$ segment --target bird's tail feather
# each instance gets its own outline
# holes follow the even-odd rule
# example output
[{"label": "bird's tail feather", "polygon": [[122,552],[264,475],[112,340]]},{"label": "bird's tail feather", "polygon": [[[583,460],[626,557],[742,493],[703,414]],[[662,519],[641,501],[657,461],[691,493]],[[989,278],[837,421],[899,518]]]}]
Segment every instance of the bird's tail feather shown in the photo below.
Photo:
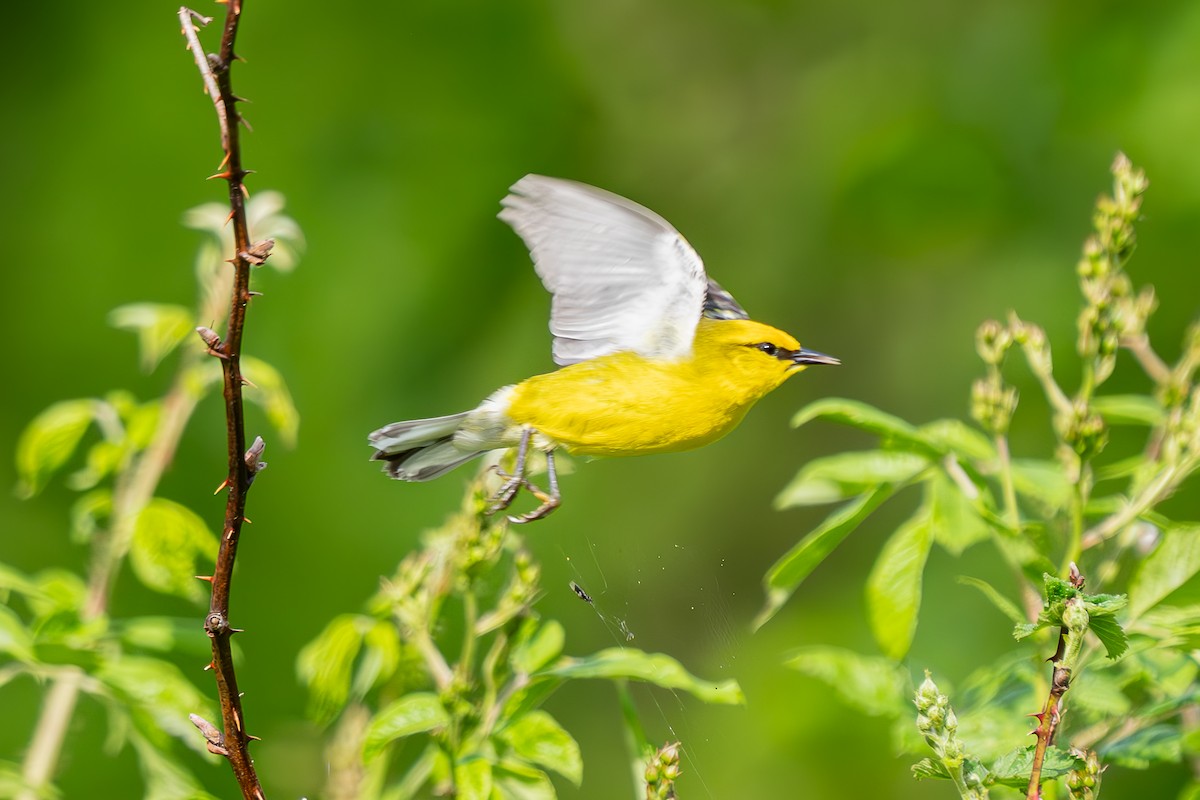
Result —
[{"label": "bird's tail feather", "polygon": [[464,450],[454,446],[453,437],[469,412],[428,419],[404,421],[390,424],[369,434],[368,443],[377,449],[371,460],[385,461],[384,470],[393,479],[411,481],[427,481],[438,477],[468,461],[483,454],[486,450]]}]

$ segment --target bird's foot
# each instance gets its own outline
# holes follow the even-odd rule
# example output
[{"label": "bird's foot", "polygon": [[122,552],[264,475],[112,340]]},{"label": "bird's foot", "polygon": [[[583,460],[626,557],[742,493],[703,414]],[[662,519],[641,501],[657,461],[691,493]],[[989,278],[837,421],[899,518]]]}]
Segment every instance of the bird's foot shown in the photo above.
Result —
[{"label": "bird's foot", "polygon": [[512,504],[520,488],[528,485],[528,481],[520,474],[508,474],[497,465],[491,468],[504,482],[491,499],[485,513],[489,516],[506,509]]},{"label": "bird's foot", "polygon": [[508,515],[507,520],[513,524],[523,524],[544,518],[561,505],[561,498],[555,486],[549,494],[527,480],[523,480],[523,485],[540,501],[541,505],[532,511],[519,515]]}]

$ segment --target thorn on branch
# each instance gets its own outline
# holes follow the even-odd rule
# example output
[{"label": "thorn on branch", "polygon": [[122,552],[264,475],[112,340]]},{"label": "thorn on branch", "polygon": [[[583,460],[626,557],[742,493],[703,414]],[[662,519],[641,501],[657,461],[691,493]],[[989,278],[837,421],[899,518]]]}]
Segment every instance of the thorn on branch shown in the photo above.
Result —
[{"label": "thorn on branch", "polygon": [[255,440],[243,457],[249,473],[248,481],[252,483],[257,474],[267,467],[267,462],[261,460],[261,456],[265,449],[265,443],[261,436],[256,436]]},{"label": "thorn on branch", "polygon": [[228,757],[229,753],[225,746],[223,733],[208,721],[194,713],[189,715],[189,719],[192,723],[203,735],[207,743],[207,749],[212,753]]},{"label": "thorn on branch", "polygon": [[229,358],[223,351],[223,343],[219,335],[210,328],[203,326],[198,326],[195,330],[206,346],[206,352],[211,355],[223,359]]},{"label": "thorn on branch", "polygon": [[228,487],[230,482],[227,477],[216,489],[213,493],[215,495]]},{"label": "thorn on branch", "polygon": [[196,575],[195,578],[205,582],[212,583],[213,581],[213,576],[211,575],[203,576],[205,575]]},{"label": "thorn on branch", "polygon": [[261,266],[269,258],[276,243],[274,239],[269,238],[254,243],[246,250],[238,254],[249,263],[255,266]]}]

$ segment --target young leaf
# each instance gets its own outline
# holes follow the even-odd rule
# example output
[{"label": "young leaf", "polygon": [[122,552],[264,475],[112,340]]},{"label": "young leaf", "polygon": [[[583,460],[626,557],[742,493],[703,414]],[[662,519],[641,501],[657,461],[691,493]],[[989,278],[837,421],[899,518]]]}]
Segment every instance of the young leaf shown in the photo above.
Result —
[{"label": "young leaf", "polygon": [[1140,425],[1150,427],[1156,427],[1164,422],[1165,414],[1160,404],[1151,397],[1142,395],[1111,395],[1094,397],[1090,403],[1091,409],[1097,413],[1110,425]]},{"label": "young leaf", "polygon": [[1059,463],[1051,460],[1021,459],[1012,459],[1011,468],[1014,488],[1018,494],[1037,503],[1045,510],[1051,514],[1066,507],[1071,495],[1071,487]]},{"label": "young leaf", "polygon": [[922,580],[925,564],[932,542],[931,530],[927,513],[919,512],[900,526],[883,547],[867,580],[866,593],[870,625],[876,640],[885,655],[897,661],[902,660],[909,650],[916,628],[921,598]]},{"label": "young leaf", "polygon": [[365,732],[363,756],[366,761],[376,757],[393,741],[400,738],[434,730],[449,724],[451,718],[435,694],[429,693],[411,693],[388,705],[375,715]]},{"label": "young leaf", "polygon": [[563,658],[549,668],[541,671],[537,675],[573,679],[589,678],[612,679],[624,678],[642,681],[667,689],[687,691],[706,703],[742,705],[746,700],[736,680],[728,679],[720,682],[706,681],[692,675],[676,660],[664,654],[651,654],[631,647],[614,647],[580,658]]},{"label": "young leaf", "polygon": [[933,457],[941,454],[919,435],[915,427],[903,420],[859,401],[840,398],[825,398],[814,402],[799,411],[791,420],[792,427],[799,427],[815,419],[821,418],[851,426],[879,436],[884,443]]},{"label": "young leaf", "polygon": [[983,580],[968,576],[958,576],[956,580],[960,584],[973,587],[979,590],[999,611],[1010,619],[1014,625],[1022,625],[1026,623],[1026,619],[1019,607]]},{"label": "young leaf", "polygon": [[[393,624],[383,620],[376,620],[367,630],[363,637],[362,656],[351,689],[355,697],[361,698],[374,687],[387,681],[395,672],[401,660],[400,642]],[[369,618],[363,618],[364,623],[369,622]]]},{"label": "young leaf", "polygon": [[33,637],[31,633],[17,614],[6,606],[0,604],[0,654],[5,654],[17,660],[28,664],[34,662]]},{"label": "young leaf", "polygon": [[492,766],[493,782],[502,800],[556,800],[557,794],[548,775],[542,771],[513,760],[504,760]]},{"label": "young leaf", "polygon": [[[1029,784],[1033,761],[1034,747],[1030,746],[1016,749],[1002,756],[994,762],[990,769],[993,780],[999,784],[1023,789]],[[1041,773],[1043,781],[1059,777],[1073,770],[1083,768],[1084,760],[1050,745],[1046,751]]]},{"label": "young leaf", "polygon": [[345,614],[334,618],[317,637],[302,648],[297,658],[297,674],[310,691],[309,713],[317,722],[328,722],[342,709],[350,691],[352,667],[361,646],[363,637],[361,619],[356,615]]},{"label": "young leaf", "polygon": [[299,424],[299,416],[282,375],[271,365],[260,359],[243,355],[241,360],[245,375],[253,384],[245,394],[246,399],[254,402],[264,409],[270,422],[280,434],[284,444],[289,447],[295,446]]},{"label": "young leaf", "polygon": [[209,700],[175,665],[163,660],[145,656],[126,655],[113,659],[105,660],[97,671],[96,678],[109,687],[130,709],[135,729],[158,749],[167,746],[169,736],[182,740],[184,744],[199,752],[205,752],[205,743],[188,720],[188,713],[197,713],[209,719],[214,718],[214,708]]},{"label": "young leaf", "polygon": [[916,430],[919,437],[942,452],[951,452],[963,459],[977,461],[989,461],[996,458],[995,446],[983,433],[958,419],[940,419],[922,426]]},{"label": "young leaf", "polygon": [[524,761],[558,773],[578,786],[582,783],[583,763],[578,744],[547,712],[536,710],[521,717],[498,733],[498,738],[510,747],[517,756]]},{"label": "young leaf", "polygon": [[[544,624],[534,619],[529,619],[524,622],[510,656],[510,663],[517,674],[529,675],[540,669],[560,654],[565,640],[565,632],[561,624],[554,620],[548,620]],[[526,628],[533,632],[526,634]]]},{"label": "young leaf", "polygon": [[817,505],[840,501],[859,495],[882,483],[904,484],[929,465],[928,459],[911,453],[897,451],[874,450],[841,454],[809,461],[775,500],[775,508],[782,509],[797,506]]},{"label": "young leaf", "polygon": [[[139,766],[145,784],[143,800],[218,800],[203,790],[192,774],[171,755],[169,750],[165,750],[135,732],[130,734],[130,741],[137,755]],[[199,736],[192,736],[198,740],[203,741]]]},{"label": "young leaf", "polygon": [[32,420],[21,433],[16,448],[16,466],[18,477],[17,495],[23,498],[33,497],[43,486],[45,479],[63,465],[71,456],[97,413],[97,401],[88,399],[61,401],[52,405]]},{"label": "young leaf", "polygon": [[1178,763],[1182,756],[1182,736],[1178,727],[1168,724],[1157,724],[1137,731],[1129,736],[1101,748],[1100,754],[1105,761],[1134,769],[1146,769],[1155,763]]},{"label": "young leaf", "polygon": [[1130,616],[1135,619],[1157,604],[1200,572],[1200,526],[1174,526],[1165,530],[1156,548],[1142,563],[1130,584]]},{"label": "young leaf", "polygon": [[148,588],[199,602],[206,594],[195,577],[197,559],[210,557],[217,548],[216,538],[212,535],[203,519],[186,506],[161,498],[153,498],[137,516],[130,551],[130,563],[136,575]]},{"label": "young leaf", "polygon": [[490,762],[485,758],[478,756],[458,760],[455,764],[453,772],[454,778],[456,800],[492,800],[493,776]]},{"label": "young leaf", "polygon": [[890,485],[882,485],[837,509],[774,564],[768,571],[763,582],[767,593],[767,602],[752,624],[757,629],[766,623],[782,606],[805,578],[868,516],[896,490]]},{"label": "young leaf", "polygon": [[888,658],[864,656],[846,649],[823,646],[811,646],[792,651],[784,665],[824,682],[847,704],[871,716],[897,717],[909,709],[910,679],[907,671]]},{"label": "young leaf", "polygon": [[957,556],[968,548],[990,536],[991,528],[978,512],[970,499],[965,496],[961,487],[940,470],[927,482],[925,490],[929,527],[935,540],[950,553]]},{"label": "young leaf", "polygon": [[189,309],[176,305],[148,303],[137,303],[120,306],[109,313],[109,323],[116,328],[135,332],[138,337],[142,368],[147,372],[152,372],[162,359],[176,348],[194,330],[195,322]]}]

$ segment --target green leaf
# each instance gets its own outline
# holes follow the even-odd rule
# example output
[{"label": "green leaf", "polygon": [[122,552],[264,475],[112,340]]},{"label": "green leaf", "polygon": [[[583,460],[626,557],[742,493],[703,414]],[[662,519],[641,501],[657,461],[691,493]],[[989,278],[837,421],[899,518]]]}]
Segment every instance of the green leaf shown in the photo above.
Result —
[{"label": "green leaf", "polygon": [[450,723],[451,718],[436,695],[431,693],[412,693],[392,702],[373,717],[365,732],[363,756],[366,761],[375,758],[394,740],[443,727]]},{"label": "green leaf", "polygon": [[514,761],[503,761],[493,766],[493,781],[503,800],[556,800],[557,794],[548,775],[542,771]]},{"label": "green leaf", "polygon": [[915,427],[903,420],[859,401],[840,398],[825,398],[814,402],[799,411],[791,420],[792,427],[799,427],[817,418],[848,425],[879,436],[885,444],[891,444],[897,448],[906,449],[929,456],[942,455],[919,435]]},{"label": "green leaf", "polygon": [[896,717],[909,710],[910,680],[907,671],[888,658],[864,656],[846,649],[826,646],[811,646],[792,651],[784,662],[786,666],[824,682],[848,705],[872,716]]},{"label": "green leaf", "polygon": [[985,434],[958,419],[940,419],[917,428],[918,436],[941,452],[952,452],[964,459],[976,461],[989,461],[996,458],[995,446]]},{"label": "green leaf", "polygon": [[488,759],[478,756],[458,760],[454,766],[455,800],[491,800],[493,783],[492,768]]},{"label": "green leaf", "polygon": [[958,576],[956,579],[958,583],[978,589],[1000,612],[1006,616],[1016,625],[1026,624],[1026,619],[1024,614],[1017,605],[1001,594],[991,585],[980,579],[968,576]]},{"label": "green leaf", "polygon": [[[376,620],[367,630],[363,637],[362,657],[359,663],[351,690],[356,697],[360,698],[364,696],[373,688],[385,682],[394,674],[400,663],[400,643],[396,629],[392,623],[382,620]],[[370,622],[369,618],[363,617],[363,622]]]},{"label": "green leaf", "polygon": [[1047,512],[1053,512],[1065,508],[1070,500],[1072,489],[1059,463],[1053,460],[1013,459],[1011,463],[1011,470],[1014,488],[1018,494],[1037,503]]},{"label": "green leaf", "polygon": [[345,704],[350,692],[352,668],[362,643],[364,626],[359,615],[344,614],[334,618],[317,637],[302,648],[297,658],[297,674],[310,691],[309,713],[316,721],[324,723],[334,718]]},{"label": "green leaf", "polygon": [[580,658],[563,658],[551,667],[540,671],[536,675],[571,679],[596,678],[613,680],[624,678],[646,682],[666,689],[683,690],[708,703],[742,705],[746,700],[736,680],[729,679],[717,682],[703,680],[690,674],[677,660],[664,654],[651,654],[631,647],[614,647]]},{"label": "green leaf", "polygon": [[203,737],[198,736],[188,717],[191,712],[213,720],[216,712],[209,699],[172,663],[152,657],[133,655],[124,655],[103,661],[96,673],[96,678],[109,687],[128,708],[136,730],[160,750],[168,744],[168,737],[174,737],[198,752],[207,752]]},{"label": "green leaf", "polygon": [[16,612],[4,605],[0,605],[0,653],[7,654],[17,660],[28,664],[34,662],[33,639],[32,634]]},{"label": "green leaf", "polygon": [[8,593],[14,591],[24,596],[43,595],[36,582],[21,572],[3,563],[0,563],[0,601],[7,600]]},{"label": "green leaf", "polygon": [[112,512],[112,496],[110,491],[105,488],[89,492],[81,497],[71,507],[71,539],[77,543],[88,543],[102,526],[102,521],[106,521]]},{"label": "green leaf", "polygon": [[286,446],[295,447],[299,424],[299,416],[282,375],[272,366],[266,362],[251,356],[243,355],[241,360],[244,376],[254,384],[247,387],[245,394],[246,399],[256,403],[265,410],[268,420],[277,430]]},{"label": "green leaf", "polygon": [[191,655],[201,656],[211,653],[211,642],[200,625],[192,618],[154,617],[139,617],[121,621],[115,625],[122,641],[131,648],[167,653],[185,653]]},{"label": "green leaf", "polygon": [[932,759],[927,757],[912,765],[911,769],[913,776],[916,780],[932,779],[941,780],[950,780],[952,776],[941,761]]},{"label": "green leaf", "polygon": [[498,733],[498,738],[509,746],[519,758],[524,761],[558,773],[578,786],[582,783],[583,763],[578,744],[547,712],[536,710],[521,717]]},{"label": "green leaf", "polygon": [[1100,749],[1100,754],[1106,762],[1134,769],[1146,769],[1155,764],[1164,763],[1178,763],[1182,757],[1182,737],[1178,727],[1168,724],[1158,724],[1137,731],[1129,736]]},{"label": "green leaf", "polygon": [[[130,741],[137,755],[140,770],[145,784],[143,796],[144,800],[217,800],[213,796],[207,793],[190,773],[169,751],[135,733],[130,736]],[[192,729],[193,738],[203,741]]]},{"label": "green leaf", "polygon": [[[994,783],[1022,789],[1028,786],[1032,770],[1034,747],[1029,746],[1014,750],[998,758],[990,768]],[[1050,745],[1046,750],[1041,775],[1043,781],[1060,777],[1084,766],[1084,760]]]},{"label": "green leaf", "polygon": [[17,494],[23,498],[30,498],[42,489],[46,478],[62,466],[73,454],[80,440],[96,416],[98,402],[90,399],[79,399],[59,402],[51,406],[34,418],[21,433],[17,443],[15,460],[18,477]]},{"label": "green leaf", "polygon": [[1107,657],[1114,660],[1124,654],[1128,647],[1128,638],[1123,628],[1114,617],[1091,614],[1089,621],[1089,629],[1100,641],[1105,648]]},{"label": "green leaf", "polygon": [[1156,548],[1141,564],[1130,585],[1130,616],[1135,619],[1153,607],[1191,579],[1200,571],[1200,525],[1173,526],[1164,530]]},{"label": "green leaf", "polygon": [[130,563],[134,572],[147,588],[199,602],[206,595],[196,578],[196,559],[208,561],[216,557],[218,543],[201,518],[187,507],[164,498],[153,498],[137,516],[130,548]]},{"label": "green leaf", "polygon": [[[550,662],[561,653],[565,639],[565,633],[562,625],[553,619],[542,623],[532,618],[523,622],[523,628],[510,655],[510,664],[517,674],[532,674]],[[531,630],[532,634],[526,634],[526,629]]]},{"label": "green leaf", "polygon": [[1106,720],[1123,719],[1130,713],[1132,704],[1129,698],[1122,689],[1123,679],[1111,669],[1089,668],[1072,676],[1070,701],[1074,713],[1080,713],[1088,723],[1100,723]]},{"label": "green leaf", "polygon": [[1097,413],[1110,425],[1139,425],[1151,427],[1157,427],[1165,422],[1165,414],[1160,404],[1151,397],[1142,395],[1111,395],[1091,398],[1090,408]]},{"label": "green leaf", "polygon": [[866,592],[869,620],[875,639],[886,656],[898,661],[904,658],[910,648],[916,628],[921,596],[923,571],[932,543],[932,535],[927,514],[920,512],[900,526],[883,547],[867,580]]},{"label": "green leaf", "polygon": [[926,483],[926,502],[929,523],[934,539],[949,552],[957,556],[973,545],[988,538],[991,533],[991,528],[978,511],[971,500],[963,494],[963,490],[943,472],[939,472]]},{"label": "green leaf", "polygon": [[869,515],[896,491],[891,485],[882,485],[835,510],[815,529],[794,546],[769,569],[764,579],[767,599],[764,607],[753,623],[755,630],[766,623],[782,606],[805,578]]},{"label": "green leaf", "polygon": [[895,451],[874,450],[869,451],[845,453],[809,461],[775,500],[775,507],[779,509],[836,502],[859,495],[881,483],[904,484],[929,465],[928,459],[911,453]]},{"label": "green leaf", "polygon": [[148,303],[137,303],[120,306],[109,313],[109,324],[116,328],[135,332],[138,337],[142,368],[147,372],[152,372],[162,359],[176,348],[194,330],[195,322],[189,309],[175,305]]}]

